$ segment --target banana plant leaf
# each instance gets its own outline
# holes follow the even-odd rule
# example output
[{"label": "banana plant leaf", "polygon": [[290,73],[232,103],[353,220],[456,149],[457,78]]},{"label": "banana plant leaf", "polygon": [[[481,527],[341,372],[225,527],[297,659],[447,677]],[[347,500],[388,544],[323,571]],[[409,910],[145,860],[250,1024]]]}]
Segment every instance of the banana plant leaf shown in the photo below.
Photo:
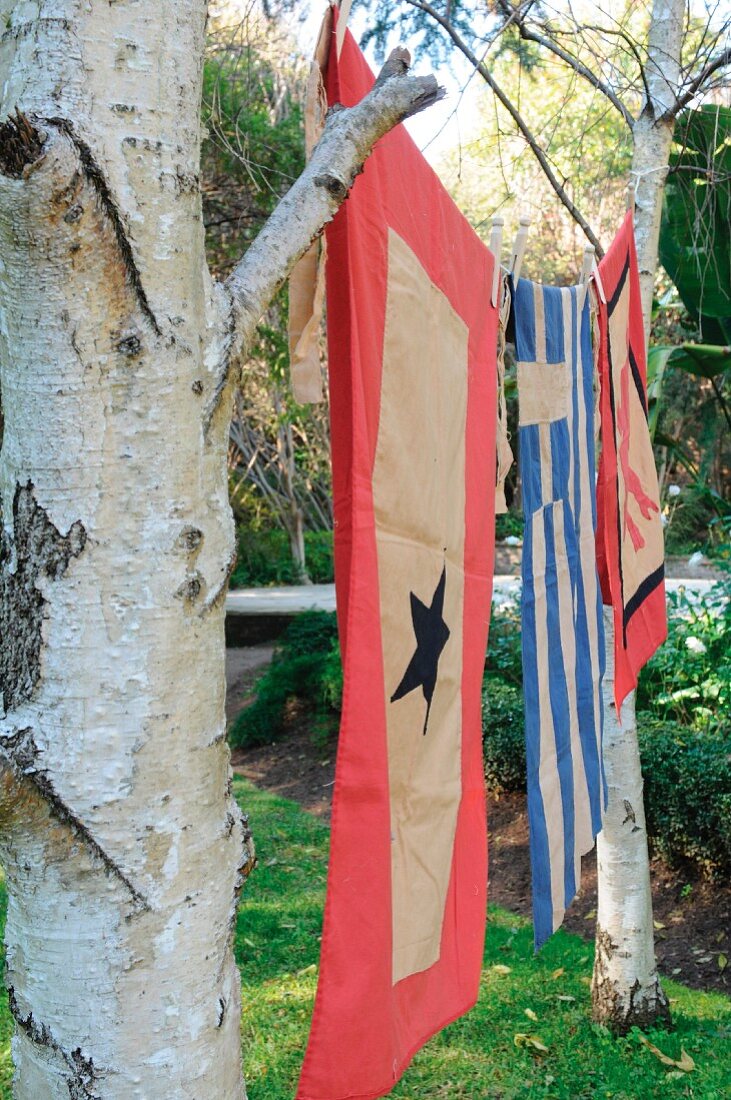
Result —
[{"label": "banana plant leaf", "polygon": [[659,245],[660,260],[677,288],[681,298],[694,320],[699,323],[704,341],[725,345],[731,343],[731,156],[731,108],[708,104],[681,114],[676,123],[670,171],[666,185]]},{"label": "banana plant leaf", "polygon": [[731,369],[731,346],[721,346],[713,344],[701,344],[688,343],[676,346],[653,346],[648,355],[648,388],[659,377],[661,381],[665,370],[669,366],[682,370],[687,373],[710,379]]}]

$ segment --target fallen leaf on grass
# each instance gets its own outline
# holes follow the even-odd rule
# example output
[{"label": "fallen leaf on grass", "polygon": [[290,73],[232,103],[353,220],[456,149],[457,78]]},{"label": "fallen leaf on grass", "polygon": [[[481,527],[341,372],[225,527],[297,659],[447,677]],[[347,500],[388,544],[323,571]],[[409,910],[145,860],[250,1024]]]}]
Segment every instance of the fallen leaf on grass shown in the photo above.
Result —
[{"label": "fallen leaf on grass", "polygon": [[514,1037],[514,1042],[517,1047],[527,1047],[541,1054],[545,1054],[549,1052],[547,1047],[536,1036],[532,1036],[524,1033],[517,1033]]},{"label": "fallen leaf on grass", "polygon": [[570,995],[557,995],[557,1000],[564,1002],[575,1002],[576,998]]},{"label": "fallen leaf on grass", "polygon": [[555,980],[562,976],[565,972],[565,967],[559,967],[553,972],[551,976],[553,980]]},{"label": "fallen leaf on grass", "polygon": [[502,975],[506,975],[512,972],[512,968],[506,965],[502,964],[496,964],[491,967],[492,971],[498,974]]},{"label": "fallen leaf on grass", "polygon": [[664,1054],[660,1049],[655,1046],[643,1035],[638,1035],[639,1040],[662,1064],[674,1067],[685,1072],[691,1072],[695,1067],[695,1062],[681,1046],[681,1055],[679,1059],[674,1059]]},{"label": "fallen leaf on grass", "polygon": [[536,1014],[531,1008],[526,1008],[523,1013],[530,1019],[534,1021],[539,1020]]},{"label": "fallen leaf on grass", "polygon": [[302,976],[314,972],[316,969],[316,964],[313,963],[306,967],[297,971],[295,976]]}]

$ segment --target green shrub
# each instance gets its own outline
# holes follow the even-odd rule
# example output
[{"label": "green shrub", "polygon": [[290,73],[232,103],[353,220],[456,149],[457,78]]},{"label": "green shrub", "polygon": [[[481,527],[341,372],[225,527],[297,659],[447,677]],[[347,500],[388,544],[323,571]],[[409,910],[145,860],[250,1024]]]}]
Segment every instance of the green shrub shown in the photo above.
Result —
[{"label": "green shrub", "polygon": [[[649,835],[656,849],[669,861],[690,860],[715,874],[731,869],[731,725],[728,719],[729,665],[729,605],[718,604],[717,593],[691,606],[682,596],[670,608],[670,641],[643,673],[638,694],[638,727],[645,779],[645,805]],[[295,701],[306,709],[313,734],[319,740],[333,733],[342,701],[342,672],[335,614],[310,611],[297,617],[285,633],[271,666],[258,683],[255,701],[240,714],[230,734],[234,746],[271,742],[283,732],[288,705]],[[525,755],[519,611],[513,607],[494,610],[482,694],[483,745],[487,785],[494,792],[525,790]],[[699,654],[684,643],[687,636],[701,639],[707,650]],[[696,691],[706,704],[696,707],[682,691]],[[680,713],[688,719],[685,723],[668,716]]]},{"label": "green shrub", "polygon": [[308,573],[313,583],[321,584],[334,582],[333,531],[305,531],[306,564]]},{"label": "green shrub", "polygon": [[244,747],[273,742],[284,733],[288,706],[295,702],[306,708],[318,736],[322,737],[331,732],[339,708],[342,685],[336,617],[334,613],[311,611],[297,616],[284,634],[268,669],[258,681],[254,700],[238,714],[228,734],[233,747]]},{"label": "green shrub", "polygon": [[[237,533],[237,563],[231,578],[231,588],[267,586],[272,585],[298,584],[302,582],[302,577],[291,555],[289,540],[287,533],[280,529],[259,530],[241,526]],[[330,583],[334,580],[332,531],[306,531],[304,537],[307,574],[313,583]]]},{"label": "green shrub", "polygon": [[521,617],[520,607],[516,604],[493,608],[490,621],[488,645],[485,666],[486,675],[496,678],[522,689]]},{"label": "green shrub", "polygon": [[510,510],[506,512],[499,514],[495,517],[495,535],[496,541],[500,541],[510,536],[515,536],[522,539],[524,532],[524,518],[521,510]]},{"label": "green shrub", "polygon": [[482,698],[483,753],[487,788],[497,793],[505,791],[524,791],[526,787],[526,764],[524,710],[522,690],[514,685],[505,683],[492,676],[486,676],[483,683]]},{"label": "green shrub", "polygon": [[689,599],[683,592],[669,594],[668,639],[643,669],[639,679],[636,700],[639,725],[644,719],[644,712],[666,721],[677,722],[697,731],[730,730],[731,726],[731,581],[727,579],[715,585],[706,597]]},{"label": "green shrub", "polygon": [[656,849],[669,861],[686,858],[710,871],[727,872],[731,867],[731,727],[722,733],[696,732],[676,722],[669,722],[643,715],[638,723],[638,729],[645,786],[645,805],[648,833]]}]

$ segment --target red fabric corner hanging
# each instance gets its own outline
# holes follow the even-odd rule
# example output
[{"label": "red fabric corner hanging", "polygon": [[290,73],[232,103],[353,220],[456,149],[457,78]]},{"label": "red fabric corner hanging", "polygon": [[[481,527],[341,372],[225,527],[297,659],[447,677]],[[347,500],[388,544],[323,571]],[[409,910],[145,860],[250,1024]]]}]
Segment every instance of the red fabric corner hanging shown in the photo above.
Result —
[{"label": "red fabric corner hanging", "polygon": [[647,420],[645,341],[632,213],[628,213],[612,244],[598,266],[606,302],[598,301],[599,330],[600,415],[602,448],[597,483],[597,562],[604,604],[613,606],[615,674],[615,702],[619,712],[626,696],[636,687],[639,671],[666,638],[667,630],[664,573],[664,552],[657,477]]},{"label": "red fabric corner hanging", "polygon": [[[486,913],[487,862],[480,695],[491,597],[494,531],[497,310],[490,305],[493,257],[472,231],[402,126],[381,139],[328,232],[327,288],[338,615],[344,667],[344,692],[333,805],[331,850],[318,989],[309,1042],[297,1094],[299,1100],[368,1100],[388,1093],[425,1040],[473,1006],[478,994]],[[327,72],[328,102],[353,105],[372,87],[374,77],[353,38],[346,33],[339,59],[333,42]]]}]

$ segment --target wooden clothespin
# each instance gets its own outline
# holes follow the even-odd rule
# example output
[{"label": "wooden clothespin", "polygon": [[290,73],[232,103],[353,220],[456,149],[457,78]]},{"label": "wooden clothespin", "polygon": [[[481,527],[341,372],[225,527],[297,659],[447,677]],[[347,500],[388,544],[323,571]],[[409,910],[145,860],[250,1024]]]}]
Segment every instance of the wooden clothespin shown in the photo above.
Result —
[{"label": "wooden clothespin", "polygon": [[626,190],[626,211],[630,213],[634,216],[637,185],[637,180],[630,180],[627,185]]},{"label": "wooden clothespin", "polygon": [[588,282],[593,272],[596,260],[595,255],[595,248],[591,245],[587,245],[584,249],[581,276],[581,283],[584,284]]},{"label": "wooden clothespin", "polygon": [[598,267],[595,249],[593,245],[587,245],[584,249],[581,277],[581,282],[584,284],[593,278],[600,300],[606,305],[606,297]]},{"label": "wooden clothespin", "polygon": [[350,14],[352,4],[352,0],[340,0],[338,5],[339,9],[339,14],[338,25],[336,31],[336,47],[338,58],[340,55]]},{"label": "wooden clothespin", "polygon": [[500,217],[494,217],[492,220],[489,248],[493,255],[495,260],[493,275],[491,298],[491,303],[494,308],[498,304],[498,290],[501,278],[501,265],[502,241],[504,220]]},{"label": "wooden clothespin", "polygon": [[527,240],[531,219],[527,216],[521,216],[519,220],[519,226],[513,247],[510,268],[514,282],[517,283],[519,279],[527,244]]}]

